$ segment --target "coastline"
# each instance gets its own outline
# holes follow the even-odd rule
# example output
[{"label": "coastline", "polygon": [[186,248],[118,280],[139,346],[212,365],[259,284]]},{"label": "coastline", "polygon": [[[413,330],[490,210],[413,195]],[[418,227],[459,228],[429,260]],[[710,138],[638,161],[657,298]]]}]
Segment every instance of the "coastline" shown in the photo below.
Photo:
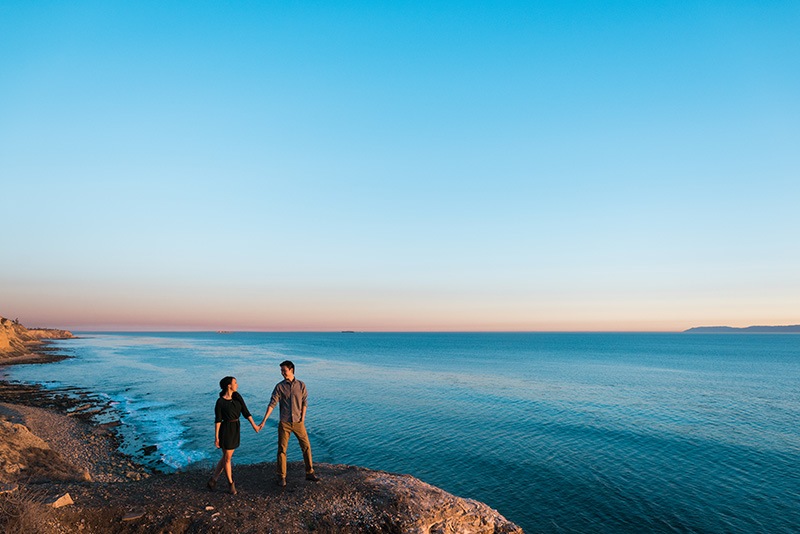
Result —
[{"label": "coastline", "polygon": [[[347,533],[368,532],[427,533],[431,532],[522,533],[520,528],[483,503],[454,496],[413,477],[346,465],[314,464],[322,483],[305,482],[302,462],[290,463],[286,489],[274,485],[275,462],[234,466],[234,474],[239,494],[235,497],[222,491],[210,492],[204,488],[211,465],[199,464],[177,473],[159,474],[118,451],[113,422],[100,425],[93,421],[93,415],[112,408],[96,399],[92,393],[69,387],[52,389],[0,379],[0,423],[7,431],[43,441],[51,452],[38,454],[38,462],[30,461],[15,473],[0,473],[2,489],[16,488],[0,496],[0,525],[19,534],[56,532],[65,533],[170,532],[174,534],[194,532],[328,532]],[[55,362],[68,357],[38,343],[30,353],[0,360],[0,369],[8,365]],[[70,504],[56,509],[46,504],[67,494]]]},{"label": "coastline", "polygon": [[[32,434],[42,439],[47,445],[80,473],[88,475],[76,477],[87,481],[116,482],[150,476],[151,469],[118,451],[119,441],[113,430],[120,423],[114,422],[99,424],[92,420],[93,416],[108,409],[108,405],[99,402],[89,394],[76,388],[59,388],[50,390],[38,385],[19,383],[0,378],[0,419],[26,427]],[[37,466],[37,471],[46,470],[46,466]]]},{"label": "coastline", "polygon": [[38,364],[51,363],[70,358],[68,355],[54,353],[59,350],[45,345],[48,341],[29,353],[0,358],[0,368],[11,365],[30,364]]}]

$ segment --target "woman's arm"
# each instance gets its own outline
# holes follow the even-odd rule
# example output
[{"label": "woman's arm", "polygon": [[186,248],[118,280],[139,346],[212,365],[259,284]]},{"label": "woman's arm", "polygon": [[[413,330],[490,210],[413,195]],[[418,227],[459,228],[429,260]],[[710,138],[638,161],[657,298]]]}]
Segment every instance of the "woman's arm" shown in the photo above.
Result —
[{"label": "woman's arm", "polygon": [[251,424],[253,428],[256,432],[257,433],[260,431],[261,427],[257,426],[254,421],[252,417],[253,416],[248,416],[248,418],[247,418]]},{"label": "woman's arm", "polygon": [[215,405],[215,444],[216,448],[220,448],[219,439],[219,433],[222,420],[223,422],[221,401],[222,400],[218,399]]},{"label": "woman's arm", "polygon": [[237,399],[241,406],[241,412],[240,410],[241,415],[245,417],[251,424],[253,428],[257,433],[260,431],[260,427],[257,426],[254,421],[251,414],[247,408],[245,402],[241,395],[237,394]]}]

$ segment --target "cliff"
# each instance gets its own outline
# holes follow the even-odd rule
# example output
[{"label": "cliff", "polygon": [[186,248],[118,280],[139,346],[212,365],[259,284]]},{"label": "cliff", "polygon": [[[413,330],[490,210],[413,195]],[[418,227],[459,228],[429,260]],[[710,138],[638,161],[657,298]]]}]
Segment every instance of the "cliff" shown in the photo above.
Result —
[{"label": "cliff", "polygon": [[69,331],[61,330],[39,328],[29,329],[15,321],[6,318],[0,317],[0,359],[30,355],[33,351],[43,340],[64,339],[72,338],[73,336]]},{"label": "cliff", "polygon": [[[322,481],[307,482],[302,462],[290,462],[286,488],[275,485],[275,463],[233,466],[238,495],[229,495],[223,475],[215,492],[206,490],[211,465],[171,474],[149,473],[114,451],[114,444],[107,430],[80,419],[36,407],[0,402],[0,531],[21,534],[53,532],[64,534],[109,534],[156,533],[189,534],[202,532],[237,533],[241,532],[299,534],[363,534],[523,534],[522,529],[485,504],[471,499],[457,497],[408,475],[396,474],[347,465],[315,464],[315,472]],[[31,520],[25,525],[19,521],[26,516]]]}]

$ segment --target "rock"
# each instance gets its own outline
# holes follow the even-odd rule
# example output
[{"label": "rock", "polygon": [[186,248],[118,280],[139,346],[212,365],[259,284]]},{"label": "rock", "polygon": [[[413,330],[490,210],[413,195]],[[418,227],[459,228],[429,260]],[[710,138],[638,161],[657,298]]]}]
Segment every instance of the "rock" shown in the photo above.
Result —
[{"label": "rock", "polygon": [[16,463],[3,461],[2,466],[3,471],[9,475],[13,475],[19,473],[24,466],[19,465],[21,464]]},{"label": "rock", "polygon": [[83,481],[88,482],[92,482],[93,480],[91,475],[87,468],[83,468],[85,469],[81,469],[79,473],[79,477],[83,479]]},{"label": "rock", "polygon": [[69,505],[74,504],[74,503],[69,493],[65,493],[57,497],[47,503],[50,507],[54,508],[58,508]]},{"label": "rock", "polygon": [[5,484],[7,483],[0,483],[0,494],[6,494],[11,493],[17,490],[19,486],[17,484],[13,483]]},{"label": "rock", "polygon": [[366,476],[369,483],[380,490],[389,501],[395,502],[400,510],[406,513],[399,514],[399,531],[417,534],[471,533],[476,534],[523,534],[522,529],[485,504],[474,500],[456,497],[440,489],[425,483],[411,476],[375,472]]},{"label": "rock", "polygon": [[145,509],[138,509],[130,511],[122,517],[122,521],[131,521],[143,517],[145,513]]},{"label": "rock", "polygon": [[12,431],[23,434],[28,433],[30,433],[30,430],[24,425],[17,423],[13,424],[12,425]]},{"label": "rock", "polygon": [[98,425],[98,428],[103,429],[107,429],[114,428],[122,425],[121,421],[118,420],[107,423],[105,423]]},{"label": "rock", "polygon": [[129,471],[126,473],[126,477],[132,480],[136,480],[137,481],[141,479],[141,477],[140,473],[133,471]]}]

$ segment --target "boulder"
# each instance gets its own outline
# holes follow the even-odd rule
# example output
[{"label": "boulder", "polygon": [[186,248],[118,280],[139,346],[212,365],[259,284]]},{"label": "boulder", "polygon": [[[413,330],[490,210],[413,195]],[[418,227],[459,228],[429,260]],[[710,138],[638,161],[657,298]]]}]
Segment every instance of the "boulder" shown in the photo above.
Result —
[{"label": "boulder", "polygon": [[64,493],[52,499],[47,503],[49,507],[56,508],[60,508],[64,506],[70,505],[74,503],[69,493]]},{"label": "boulder", "polygon": [[127,513],[122,517],[122,521],[130,521],[138,519],[145,515],[145,510],[141,509],[135,509],[137,510],[132,510]]},{"label": "boulder", "polygon": [[378,489],[388,502],[393,502],[399,513],[395,519],[401,531],[411,534],[441,534],[460,533],[483,534],[523,534],[522,529],[485,504],[471,499],[460,498],[410,476],[378,472],[374,472],[367,477],[368,484]]}]

